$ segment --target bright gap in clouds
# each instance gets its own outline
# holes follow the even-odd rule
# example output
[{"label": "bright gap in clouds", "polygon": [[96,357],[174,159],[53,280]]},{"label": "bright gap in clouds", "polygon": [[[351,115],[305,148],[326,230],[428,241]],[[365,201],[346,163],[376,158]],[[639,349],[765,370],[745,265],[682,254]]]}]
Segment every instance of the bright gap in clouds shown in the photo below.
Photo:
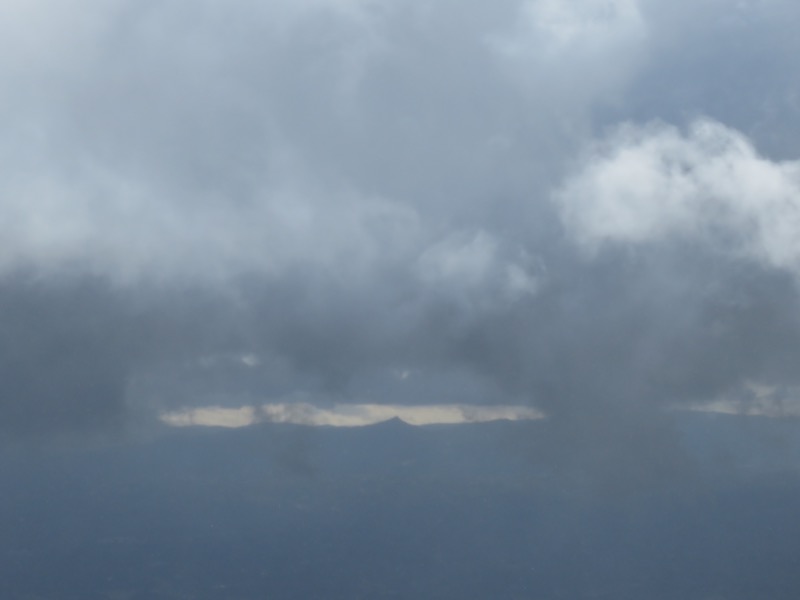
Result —
[{"label": "bright gap in clouds", "polygon": [[[373,404],[338,404],[327,409],[308,403],[273,403],[260,406],[247,405],[236,408],[213,406],[190,408],[160,413],[159,420],[170,427],[210,427],[239,428],[264,423],[276,423],[312,426],[357,427],[372,425],[397,418],[412,426],[447,424],[451,425],[497,421],[528,421],[545,419],[547,414],[534,408],[516,405],[482,406],[462,404],[409,405]],[[767,397],[759,398],[756,403],[727,398],[697,404],[672,406],[672,410],[756,417],[783,418],[800,417],[800,404]]]},{"label": "bright gap in clouds", "polygon": [[455,424],[486,422],[500,420],[531,420],[543,418],[544,414],[530,407],[509,405],[502,406],[480,406],[461,404],[404,405],[364,404],[339,404],[329,408],[323,408],[307,403],[274,403],[261,406],[245,406],[238,408],[208,407],[192,408],[162,413],[159,418],[165,424],[176,427],[203,426],[237,428],[266,422],[295,424],[315,426],[353,427],[370,425],[397,418],[411,425]]}]

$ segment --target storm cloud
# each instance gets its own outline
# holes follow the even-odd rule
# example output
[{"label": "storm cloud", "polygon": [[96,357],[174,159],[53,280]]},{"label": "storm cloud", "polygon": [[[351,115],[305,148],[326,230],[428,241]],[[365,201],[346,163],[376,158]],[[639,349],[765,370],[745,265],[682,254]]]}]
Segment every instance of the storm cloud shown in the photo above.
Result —
[{"label": "storm cloud", "polygon": [[4,432],[120,428],[148,411],[293,398],[330,402],[526,404],[548,413],[553,433],[548,453],[596,461],[598,447],[618,458],[673,443],[664,409],[744,396],[754,383],[783,391],[798,383],[793,366],[800,353],[797,288],[800,173],[794,28],[800,10],[791,2],[716,2],[509,0],[495,3],[389,0],[154,3],[38,0],[6,3],[0,11],[0,113],[5,130],[0,145],[0,373],[0,417]]}]

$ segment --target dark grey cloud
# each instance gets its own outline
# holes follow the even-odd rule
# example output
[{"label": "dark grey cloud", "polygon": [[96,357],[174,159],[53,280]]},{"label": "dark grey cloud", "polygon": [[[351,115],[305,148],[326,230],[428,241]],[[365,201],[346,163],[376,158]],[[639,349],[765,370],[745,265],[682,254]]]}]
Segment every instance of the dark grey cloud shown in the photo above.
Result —
[{"label": "dark grey cloud", "polygon": [[648,447],[674,446],[664,408],[738,395],[754,383],[785,392],[797,383],[791,366],[800,349],[796,281],[796,92],[790,23],[798,10],[789,2],[704,3],[615,1],[397,2],[387,0],[162,4],[77,0],[58,6],[41,0],[3,8],[0,112],[7,132],[0,144],[0,274],[2,278],[3,426],[7,431],[104,428],[171,405],[254,401],[303,395],[325,400],[526,402],[547,410],[553,424],[549,453],[592,464],[618,462]]},{"label": "dark grey cloud", "polygon": [[2,429],[5,434],[27,433],[75,427],[79,429],[122,425],[118,421],[124,405],[126,379],[133,349],[126,346],[124,328],[120,326],[113,303],[109,303],[101,288],[100,293],[91,285],[71,284],[52,290],[40,283],[17,277],[3,282],[1,299],[3,320],[0,402],[2,409]]}]

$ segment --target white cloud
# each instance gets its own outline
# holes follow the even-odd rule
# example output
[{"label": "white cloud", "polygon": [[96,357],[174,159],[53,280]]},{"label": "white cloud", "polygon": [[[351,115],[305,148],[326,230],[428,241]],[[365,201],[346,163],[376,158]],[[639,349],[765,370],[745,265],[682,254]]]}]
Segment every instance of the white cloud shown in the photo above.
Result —
[{"label": "white cloud", "polygon": [[544,48],[546,55],[556,55],[581,46],[582,51],[603,49],[641,37],[644,29],[644,22],[636,0],[530,0],[523,6],[523,12],[527,17],[528,25],[544,33]]},{"label": "white cloud", "polygon": [[[276,113],[281,94],[271,88],[280,77],[300,85],[309,75],[287,71],[298,52],[308,51],[320,72],[310,73],[321,94],[336,93],[345,104],[380,44],[375,23],[380,3],[369,0],[313,0],[260,3],[242,0],[222,4],[213,2],[153,4],[85,0],[13,2],[0,6],[0,110],[9,126],[0,145],[0,276],[20,268],[33,268],[47,274],[67,268],[91,272],[123,284],[184,280],[215,283],[247,273],[274,274],[299,264],[347,271],[369,268],[379,256],[392,255],[399,235],[413,235],[415,211],[344,181],[331,179],[299,156],[296,140],[289,142],[279,134]],[[207,184],[208,171],[218,178],[216,187]],[[316,45],[318,29],[327,36]]]},{"label": "white cloud", "polygon": [[472,234],[461,233],[452,235],[427,249],[420,258],[420,268],[423,279],[430,281],[444,281],[457,284],[461,287],[468,288],[482,285],[492,269],[497,249],[497,243],[493,238],[483,231],[479,231]]},{"label": "white cloud", "polygon": [[667,125],[623,126],[602,142],[593,146],[575,175],[568,180],[555,196],[569,234],[587,249],[594,250],[606,243],[636,244],[660,241],[675,236],[706,240],[718,251],[759,262],[769,267],[789,270],[800,275],[800,161],[777,162],[761,157],[744,135],[717,122],[702,120],[694,122],[686,133]]},{"label": "white cloud", "polygon": [[520,81],[532,86],[538,97],[554,97],[560,104],[583,103],[617,93],[642,63],[647,47],[647,25],[636,0],[529,0],[521,5],[519,18],[513,31],[489,37],[490,45],[513,69]]},{"label": "white cloud", "polygon": [[167,190],[95,169],[76,181],[74,177],[53,175],[39,178],[10,177],[3,202],[4,221],[0,226],[0,273],[25,265],[47,272],[80,265],[117,282],[129,284],[151,281],[187,280],[197,283],[226,281],[246,273],[277,274],[297,265],[339,269],[343,273],[357,273],[370,268],[377,261],[402,253],[417,230],[415,211],[380,198],[371,198],[343,190],[322,190],[292,182],[275,186],[266,185],[250,203],[239,205],[198,196],[192,209],[166,198]]},{"label": "white cloud", "polygon": [[733,392],[729,392],[714,399],[681,407],[681,409],[686,410],[734,415],[755,416],[774,418],[795,418],[800,417],[800,387],[793,385],[782,385],[768,384],[758,381],[746,381]]},{"label": "white cloud", "polygon": [[536,294],[542,286],[543,270],[540,264],[521,250],[514,256],[509,256],[498,239],[485,231],[480,230],[472,232],[457,232],[433,244],[424,251],[417,262],[417,273],[422,282],[435,289],[440,288],[463,299],[467,298],[480,305],[489,306],[508,301],[513,301],[524,296]]},{"label": "white cloud", "polygon": [[162,413],[160,418],[163,423],[175,427],[201,426],[212,427],[237,428],[253,425],[258,422],[256,408],[249,406],[238,408],[205,407],[188,410]]}]

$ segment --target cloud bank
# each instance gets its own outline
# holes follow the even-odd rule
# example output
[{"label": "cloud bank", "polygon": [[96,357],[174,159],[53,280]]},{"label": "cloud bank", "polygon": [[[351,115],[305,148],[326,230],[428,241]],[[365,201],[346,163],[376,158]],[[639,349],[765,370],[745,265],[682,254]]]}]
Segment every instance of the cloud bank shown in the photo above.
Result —
[{"label": "cloud bank", "polygon": [[0,110],[6,131],[0,144],[0,328],[0,427],[5,435],[121,428],[164,411],[208,405],[238,407],[260,398],[300,394],[331,405],[368,397],[387,404],[525,404],[551,415],[551,454],[589,458],[599,446],[626,457],[644,446],[672,446],[665,408],[745,395],[748,384],[792,390],[800,344],[798,313],[798,89],[791,58],[797,43],[790,24],[800,10],[791,2],[687,2],[510,0],[498,3],[388,0],[153,3],[40,0],[5,4],[1,17]]}]

